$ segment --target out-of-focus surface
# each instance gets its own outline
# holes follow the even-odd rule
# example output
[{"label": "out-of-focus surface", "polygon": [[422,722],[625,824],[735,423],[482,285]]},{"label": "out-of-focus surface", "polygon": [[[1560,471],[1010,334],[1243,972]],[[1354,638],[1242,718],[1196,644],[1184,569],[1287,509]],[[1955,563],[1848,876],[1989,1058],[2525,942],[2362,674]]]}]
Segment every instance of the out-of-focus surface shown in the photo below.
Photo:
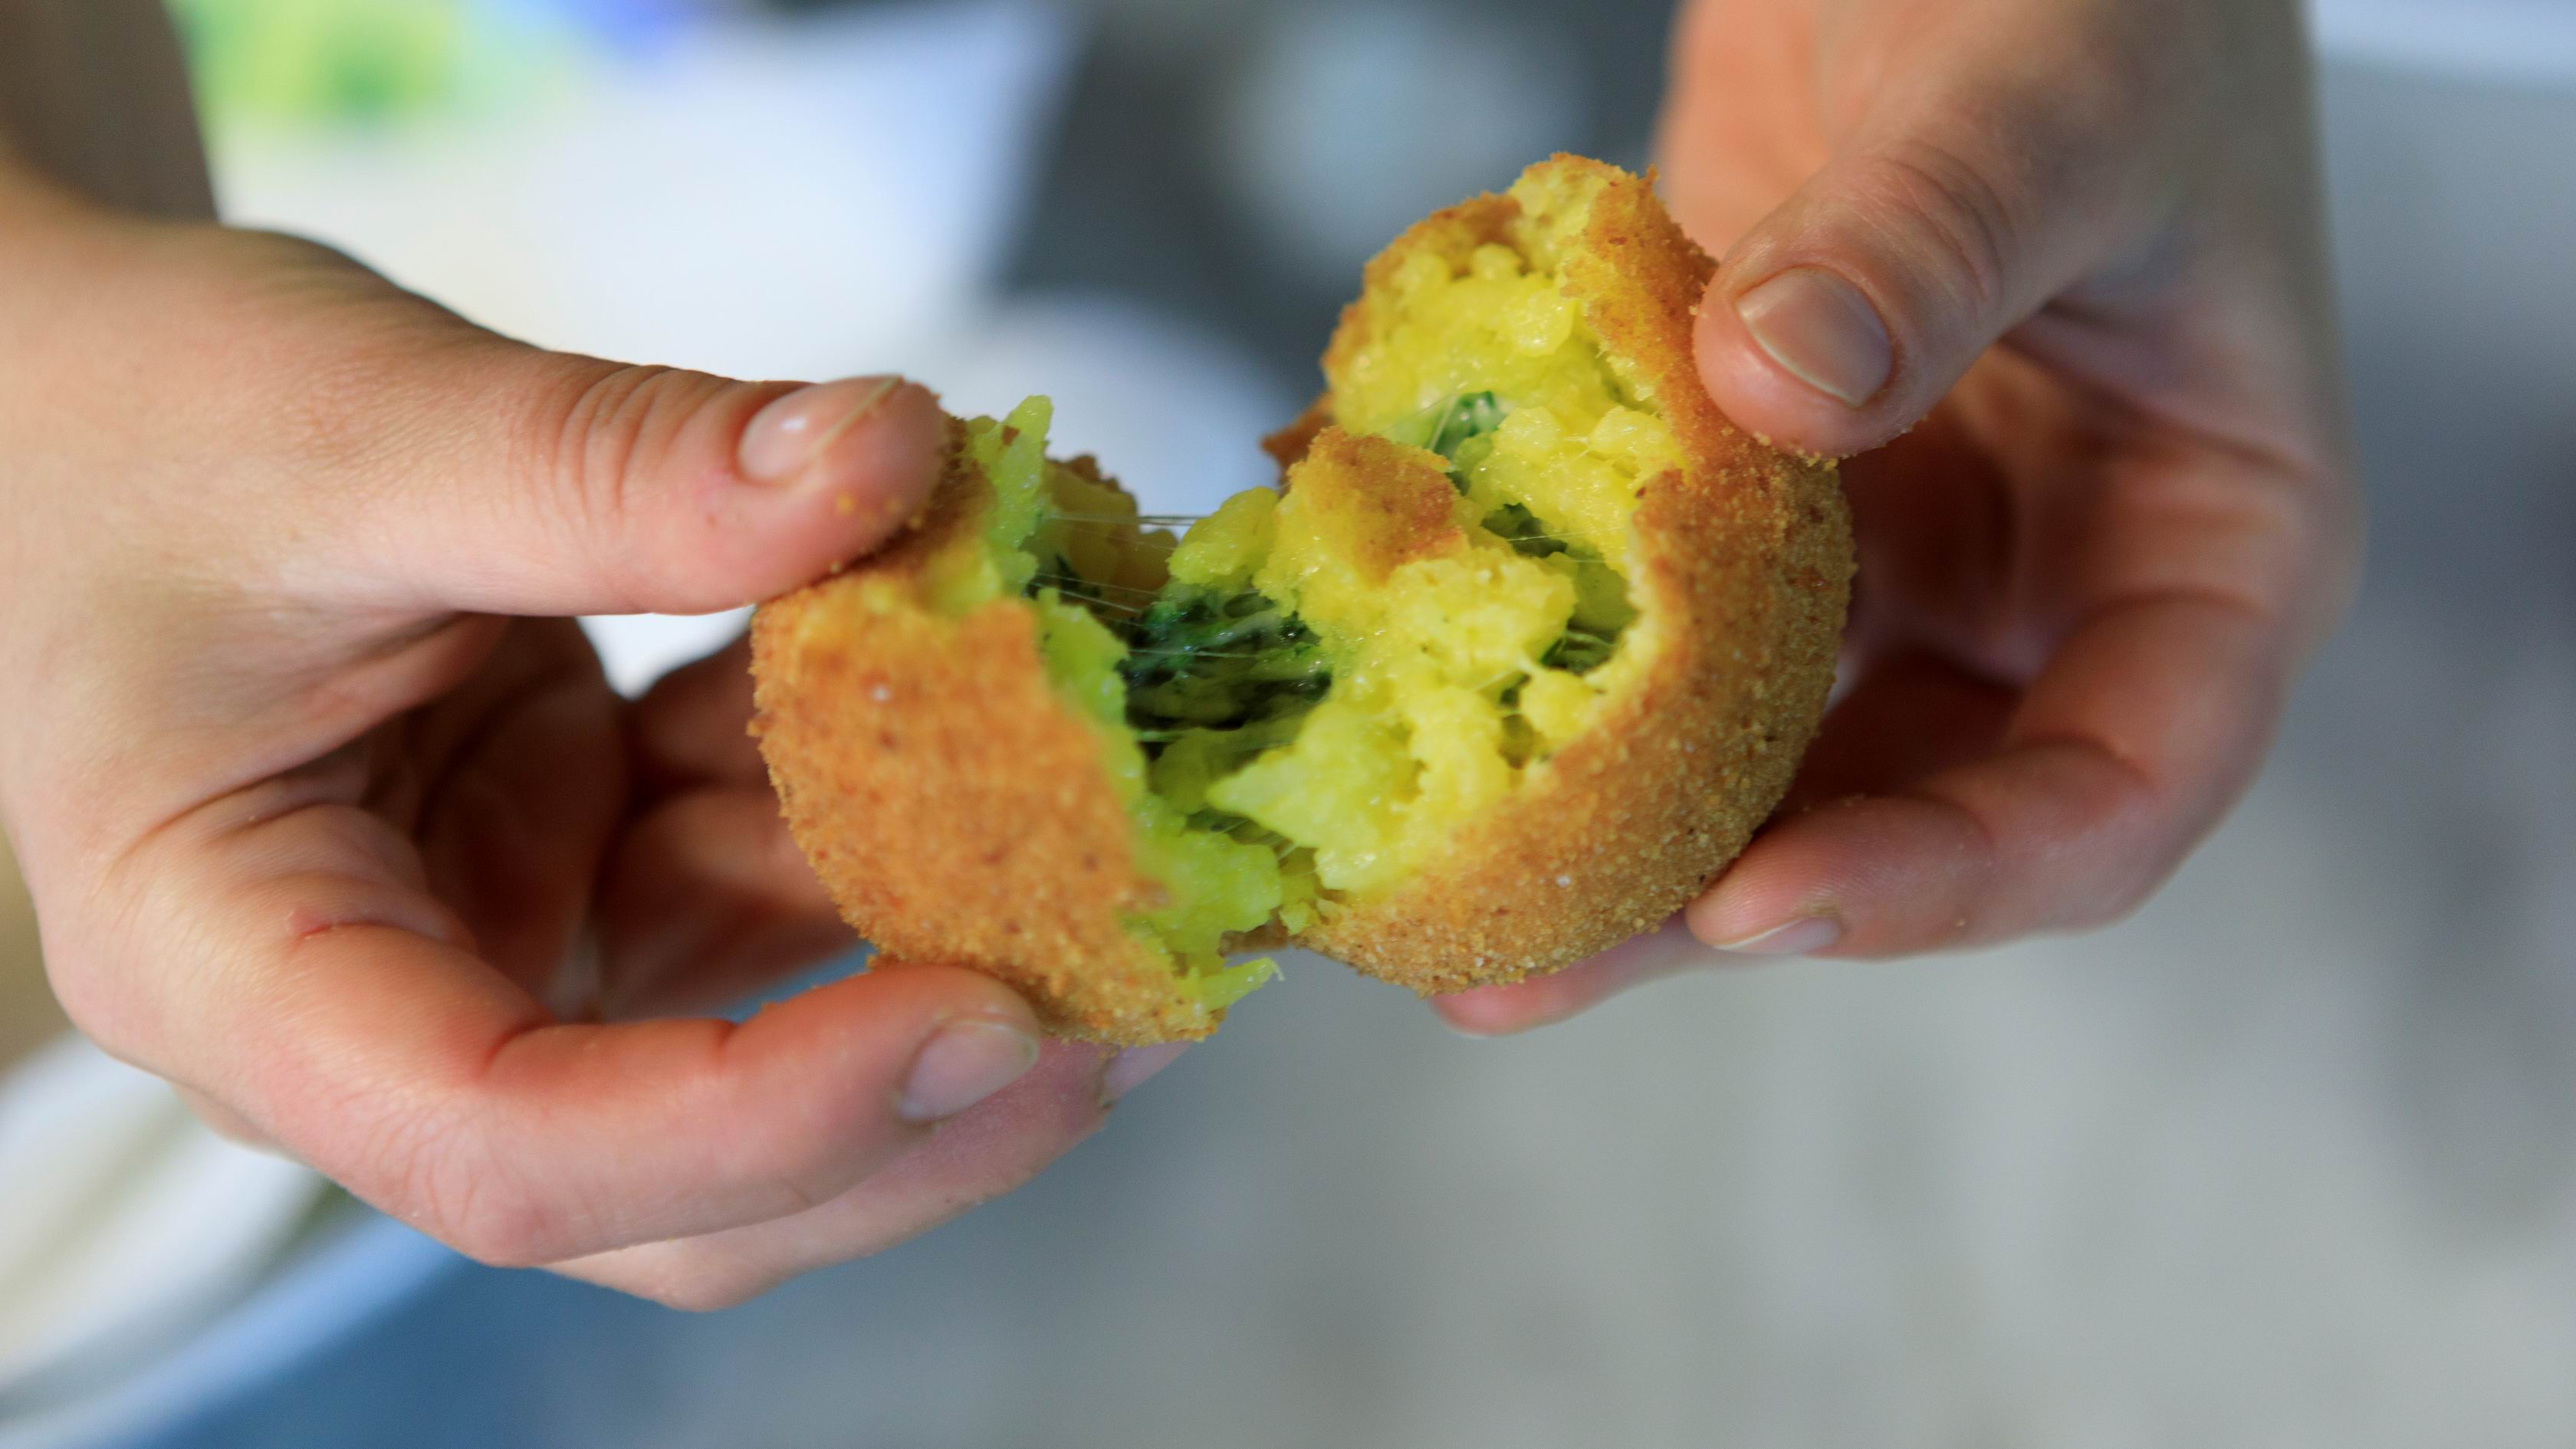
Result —
[{"label": "out-of-focus surface", "polygon": [[0,837],[0,1444],[67,1402],[94,1397],[134,1365],[167,1353],[271,1264],[306,1217],[323,1185],[303,1168],[227,1143],[193,1121],[165,1085],[71,1037],[45,984],[34,916],[4,839]]},{"label": "out-of-focus surface", "polygon": [[2576,56],[2576,5],[2566,0],[2306,0],[2313,27],[2323,48],[2351,63],[2441,74],[2478,84],[2564,86]]},{"label": "out-of-focus surface", "polygon": [[212,1309],[228,1302],[283,1250],[322,1192],[320,1179],[296,1164],[225,1141],[196,1121],[159,1079],[105,1057],[79,1037],[63,1037],[0,1079],[0,1282],[0,1423],[87,1396],[181,1339]]},{"label": "out-of-focus surface", "polygon": [[[310,1352],[132,1443],[450,1445],[1400,1445],[2561,1446],[2576,1436],[2576,837],[2576,272],[2576,57],[2517,57],[2512,83],[2392,66],[2388,47],[2359,46],[2326,84],[2336,227],[2366,470],[2377,514],[2372,573],[2350,629],[2326,651],[2247,804],[2137,920],[2104,934],[1927,964],[1786,966],[1679,980],[1510,1043],[1456,1040],[1401,994],[1309,960],[1124,1106],[1109,1130],[1027,1190],[915,1243],[712,1318],[688,1318],[541,1276],[466,1269],[325,1342],[293,1326],[351,1323],[347,1284],[260,1324]],[[1251,459],[1222,441],[1282,396],[1280,354],[1321,343],[1313,293],[1188,154],[1218,134],[1180,123],[1157,45],[1259,68],[1220,6],[1120,0],[1154,22],[1091,54],[1016,278],[1085,297],[964,309],[982,387],[1062,376],[1091,391],[1115,470],[1162,404],[1193,427],[1148,468],[1166,499]],[[1617,145],[1596,85],[1584,144]],[[1085,112],[1131,83],[1134,114]],[[1653,6],[1610,6],[1603,24],[1632,27]]]}]

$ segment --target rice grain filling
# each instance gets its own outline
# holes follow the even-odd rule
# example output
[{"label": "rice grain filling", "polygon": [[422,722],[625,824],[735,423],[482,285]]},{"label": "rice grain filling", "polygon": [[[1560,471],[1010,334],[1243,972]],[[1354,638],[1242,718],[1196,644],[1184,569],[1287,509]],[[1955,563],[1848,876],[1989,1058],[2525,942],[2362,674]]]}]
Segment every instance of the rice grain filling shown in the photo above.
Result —
[{"label": "rice grain filling", "polygon": [[1025,990],[1056,1031],[1127,1044],[1201,1036],[1274,968],[1241,952],[1293,940],[1428,994],[1559,968],[1663,921],[1731,859],[1781,795],[1823,709],[1852,568],[1848,526],[1832,467],[1777,453],[1733,429],[1708,401],[1692,370],[1690,316],[1711,269],[1638,177],[1563,156],[1533,168],[1511,189],[1426,218],[1373,262],[1324,359],[1328,390],[1307,417],[1273,440],[1283,487],[1240,493],[1176,538],[1090,465],[1045,457],[1046,401],[956,425],[949,473],[916,529],[855,569],[764,607],[754,627],[759,734],[791,828],[850,920],[891,955],[975,964]]}]

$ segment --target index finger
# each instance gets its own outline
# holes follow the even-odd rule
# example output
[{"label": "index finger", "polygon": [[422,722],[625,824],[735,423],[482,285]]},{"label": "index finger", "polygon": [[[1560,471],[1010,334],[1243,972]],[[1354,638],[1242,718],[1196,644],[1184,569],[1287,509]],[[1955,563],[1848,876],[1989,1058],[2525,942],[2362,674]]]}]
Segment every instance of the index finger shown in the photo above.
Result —
[{"label": "index finger", "polygon": [[935,1123],[1004,1087],[1036,1062],[1040,1029],[1028,1007],[999,983],[971,971],[923,966],[870,974],[818,988],[738,1024],[713,1018],[596,1025],[558,1023],[528,993],[476,956],[451,915],[416,887],[402,842],[371,815],[325,803],[171,831],[133,862],[166,913],[149,956],[174,964],[138,991],[71,962],[66,995],[80,1021],[114,1050],[211,1096],[370,1203],[487,1263],[533,1264],[774,1219],[836,1196],[924,1138]]},{"label": "index finger", "polygon": [[[1650,976],[1757,955],[1887,956],[1991,944],[2039,931],[2102,925],[2134,908],[2217,822],[2250,781],[2278,720],[2294,669],[2338,606],[2349,564],[2329,507],[2300,512],[2291,480],[2257,478],[2204,462],[2197,478],[2165,476],[2105,532],[2092,606],[2059,638],[2036,678],[2018,693],[1937,668],[1881,668],[1837,704],[1793,794],[1793,812],[1773,821],[1685,915],[1691,932],[1711,950],[1585,963],[1546,981],[1484,991],[1440,1005],[1451,1023],[1482,1034],[1518,1030],[1571,1014]],[[2210,503],[2233,489],[2244,502],[2233,510]]]},{"label": "index finger", "polygon": [[[1434,1005],[1446,1022],[1471,1035],[1504,1035],[1565,1019],[1635,986],[1676,973],[1787,955],[1895,955],[1984,944],[2051,927],[2098,924],[2128,909],[2168,873],[2240,788],[2278,707],[2272,671],[2250,666],[2262,651],[2245,638],[2233,670],[2221,665],[2227,630],[2218,620],[2151,617],[2164,611],[2194,612],[2192,602],[2166,599],[2108,618],[2052,667],[2056,689],[2087,695],[2080,703],[2156,740],[2081,734],[2082,718],[2051,722],[2052,701],[2027,697],[1999,743],[1969,722],[1950,741],[1915,737],[1961,687],[1931,670],[1863,681],[1830,717],[1808,768],[1850,781],[1848,752],[1894,736],[1932,753],[1981,732],[1989,752],[1918,778],[1880,775],[1856,793],[1804,776],[1792,795],[1817,801],[1768,825],[1716,883],[1664,930],[1548,977],[1445,997]],[[2202,717],[2157,717],[2200,690],[2238,702]],[[2178,654],[2150,677],[2134,673],[2168,628],[2162,646]],[[2075,683],[2098,668],[2104,676],[2089,690]],[[2140,746],[2192,756],[2129,754]]]},{"label": "index finger", "polygon": [[1989,944],[2044,930],[2100,926],[2129,912],[2181,862],[2250,781],[2282,707],[2292,661],[2284,632],[2240,602],[2179,591],[2142,596],[2099,611],[2068,639],[2018,706],[1994,754],[1880,791],[1827,803],[1774,824],[1687,913],[1693,933],[1714,946],[1759,954],[1895,955]]}]

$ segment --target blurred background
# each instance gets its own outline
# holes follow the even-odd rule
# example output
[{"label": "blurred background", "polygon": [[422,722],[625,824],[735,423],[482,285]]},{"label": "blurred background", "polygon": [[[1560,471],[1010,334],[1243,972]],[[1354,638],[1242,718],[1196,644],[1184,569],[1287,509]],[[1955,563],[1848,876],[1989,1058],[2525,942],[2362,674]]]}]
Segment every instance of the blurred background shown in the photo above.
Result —
[{"label": "blurred background", "polygon": [[[281,1165],[206,1138],[158,1088],[57,1033],[23,900],[0,889],[0,1449],[66,1445],[1457,1445],[2563,1445],[2576,1441],[2576,356],[2576,5],[2543,0],[2317,0],[2336,240],[2376,541],[2360,608],[2301,692],[2272,765],[2232,821],[2135,921],[2095,936],[1907,966],[1805,964],[1681,979],[1520,1041],[1455,1039],[1401,993],[1302,962],[1030,1189],[915,1243],[714,1317],[685,1317],[549,1277],[476,1269]],[[548,345],[774,377],[906,368],[972,411],[1052,392],[1065,444],[1099,451],[1159,509],[1185,511],[1268,475],[1252,444],[1318,385],[1312,360],[1363,259],[1403,224],[1561,147],[1644,161],[1670,8],[1657,0],[1100,0],[1090,5],[541,0],[183,0],[221,191],[232,219],[319,234],[477,319]],[[617,678],[633,686],[739,626],[725,619],[594,621]]]}]

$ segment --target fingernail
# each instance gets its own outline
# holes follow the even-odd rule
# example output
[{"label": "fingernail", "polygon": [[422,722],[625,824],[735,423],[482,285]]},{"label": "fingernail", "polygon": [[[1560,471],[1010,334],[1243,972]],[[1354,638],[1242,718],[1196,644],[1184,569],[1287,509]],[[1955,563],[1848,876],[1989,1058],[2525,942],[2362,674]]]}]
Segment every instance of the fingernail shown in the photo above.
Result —
[{"label": "fingernail", "polygon": [[1101,1101],[1104,1106],[1115,1103],[1169,1065],[1189,1047],[1189,1042],[1175,1042],[1123,1051],[1114,1058],[1103,1075],[1100,1088]]},{"label": "fingernail", "polygon": [[1841,276],[1818,268],[1802,267],[1783,271],[1740,296],[1734,305],[1752,337],[1777,364],[1809,385],[1855,408],[1865,403],[1884,387],[1893,370],[1892,344],[1887,329],[1869,300]]},{"label": "fingernail", "polygon": [[898,1106],[902,1118],[913,1123],[928,1123],[951,1117],[994,1095],[1027,1072],[1039,1058],[1039,1042],[1020,1027],[994,1020],[969,1020],[945,1025],[921,1048],[904,1083]]},{"label": "fingernail", "polygon": [[1734,954],[1781,957],[1810,955],[1830,948],[1842,934],[1841,924],[1831,916],[1810,914],[1740,940],[1718,944],[1717,949]]},{"label": "fingernail", "polygon": [[780,484],[791,480],[850,428],[874,411],[902,381],[895,376],[853,378],[808,386],[773,400],[752,419],[739,442],[738,463],[743,475],[757,483]]},{"label": "fingernail", "polygon": [[[1533,1018],[1527,1002],[1533,988],[1525,984],[1473,988],[1438,999],[1435,1014],[1439,1020],[1457,1034],[1474,1039],[1491,1039],[1515,1034],[1558,1018],[1554,1011]],[[1571,1006],[1562,1014],[1571,1014]]]}]

